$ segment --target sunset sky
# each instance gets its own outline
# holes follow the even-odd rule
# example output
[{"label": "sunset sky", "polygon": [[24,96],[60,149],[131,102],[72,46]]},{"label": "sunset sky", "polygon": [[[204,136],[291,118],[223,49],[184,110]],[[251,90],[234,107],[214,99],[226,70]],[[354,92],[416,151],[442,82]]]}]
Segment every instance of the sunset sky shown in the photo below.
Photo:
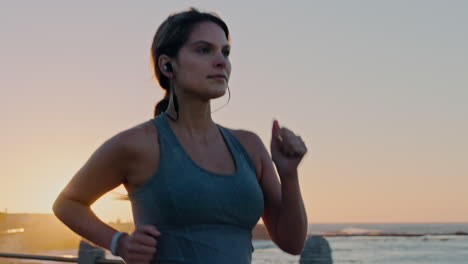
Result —
[{"label": "sunset sky", "polygon": [[[226,127],[247,129],[257,133],[269,148],[271,123],[274,118],[304,138],[309,150],[299,169],[301,188],[310,222],[468,222],[468,1],[450,1],[284,1],[78,1],[45,0],[41,1],[3,1],[0,5],[0,116],[1,126],[0,147],[0,211],[50,213],[53,201],[64,186],[100,145],[115,134],[152,118],[153,106],[164,96],[154,79],[150,62],[150,45],[157,27],[170,14],[192,6],[204,11],[214,11],[224,19],[230,28],[232,41],[231,102],[212,116],[216,122]],[[102,220],[131,220],[130,202],[114,200],[114,193],[125,193],[125,189],[120,187],[99,200],[93,207]],[[211,104],[214,110],[227,101],[227,95]]]}]

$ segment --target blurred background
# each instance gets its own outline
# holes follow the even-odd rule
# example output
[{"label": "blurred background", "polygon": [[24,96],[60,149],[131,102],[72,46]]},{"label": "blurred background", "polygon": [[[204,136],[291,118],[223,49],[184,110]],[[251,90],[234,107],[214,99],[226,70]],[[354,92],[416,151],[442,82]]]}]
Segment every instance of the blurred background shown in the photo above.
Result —
[{"label": "blurred background", "polygon": [[[468,15],[468,2],[462,1],[261,1],[72,1],[45,0],[41,1],[0,1],[0,169],[0,210],[9,213],[51,213],[52,203],[63,187],[102,143],[119,132],[151,119],[154,106],[164,95],[154,79],[150,56],[150,46],[156,29],[169,14],[193,7],[206,11],[214,11],[227,23],[231,31],[232,47],[231,51],[232,73],[229,84],[232,96],[228,105],[212,115],[216,122],[227,127],[251,130],[259,135],[269,149],[272,118],[301,135],[310,150],[300,165],[300,183],[309,221],[315,223],[358,222],[468,222],[468,119]],[[116,194],[124,194],[126,189],[119,187],[92,205],[98,216],[107,221],[131,221],[130,202],[116,200]],[[212,109],[217,109],[226,103],[227,95],[213,102]]]}]

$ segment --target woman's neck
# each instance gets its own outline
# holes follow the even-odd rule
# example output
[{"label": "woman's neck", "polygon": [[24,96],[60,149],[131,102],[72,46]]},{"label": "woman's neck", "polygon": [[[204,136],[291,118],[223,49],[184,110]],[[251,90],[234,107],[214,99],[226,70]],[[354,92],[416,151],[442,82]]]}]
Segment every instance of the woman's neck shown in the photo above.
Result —
[{"label": "woman's neck", "polygon": [[213,137],[214,133],[217,133],[217,127],[211,117],[211,109],[210,102],[203,102],[199,100],[188,100],[178,95],[179,109],[178,117],[171,97],[168,107],[165,112],[169,116],[171,127],[178,132],[178,134],[185,138],[199,142],[208,142]]}]

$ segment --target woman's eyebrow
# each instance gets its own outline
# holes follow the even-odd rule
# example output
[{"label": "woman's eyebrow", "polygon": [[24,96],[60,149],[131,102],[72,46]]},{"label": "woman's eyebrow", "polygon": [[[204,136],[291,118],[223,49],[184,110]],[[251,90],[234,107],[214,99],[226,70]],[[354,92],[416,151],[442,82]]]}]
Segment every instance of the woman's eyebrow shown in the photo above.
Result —
[{"label": "woman's eyebrow", "polygon": [[[200,44],[204,44],[210,46],[217,46],[215,45],[214,44],[204,40],[197,40],[199,41],[195,41],[189,44],[192,46],[194,46]],[[231,45],[227,44],[222,47],[224,48],[230,48],[230,46]]]}]

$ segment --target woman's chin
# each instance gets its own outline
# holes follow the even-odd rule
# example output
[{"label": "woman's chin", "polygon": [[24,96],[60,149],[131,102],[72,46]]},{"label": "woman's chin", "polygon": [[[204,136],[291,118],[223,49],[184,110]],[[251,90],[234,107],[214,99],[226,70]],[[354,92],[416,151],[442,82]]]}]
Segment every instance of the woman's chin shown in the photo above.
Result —
[{"label": "woman's chin", "polygon": [[210,96],[213,100],[214,99],[224,96],[226,94],[227,88],[226,86],[220,86],[216,87],[211,87],[210,92]]}]

